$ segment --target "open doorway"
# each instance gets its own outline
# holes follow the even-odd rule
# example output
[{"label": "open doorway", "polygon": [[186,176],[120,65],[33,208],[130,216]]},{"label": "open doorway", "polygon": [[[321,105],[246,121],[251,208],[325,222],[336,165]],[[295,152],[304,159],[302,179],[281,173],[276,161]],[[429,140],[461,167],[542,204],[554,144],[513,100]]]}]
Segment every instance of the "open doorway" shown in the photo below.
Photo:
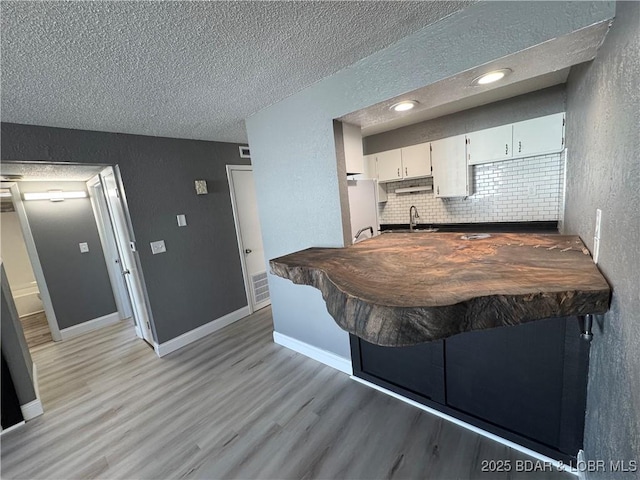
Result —
[{"label": "open doorway", "polygon": [[[136,335],[155,348],[152,325],[140,272],[135,257],[128,213],[122,201],[124,197],[116,168],[100,165],[44,164],[4,162],[1,167],[3,179],[11,182],[2,182],[4,204],[7,212],[2,214],[3,250],[5,246],[4,233],[14,234],[12,239],[22,232],[22,264],[30,266],[32,271],[32,296],[41,302],[30,309],[19,309],[25,335],[35,340],[28,343],[38,349],[37,341],[44,342],[47,330],[51,340],[60,341],[93,331],[121,320],[133,319]],[[24,293],[19,284],[9,281],[16,306],[28,303],[15,293]]]},{"label": "open doorway", "polygon": [[2,257],[17,313],[21,322],[27,343],[30,350],[53,341],[37,282],[29,257],[19,218],[9,189],[3,189],[0,195],[0,237],[0,256]]}]

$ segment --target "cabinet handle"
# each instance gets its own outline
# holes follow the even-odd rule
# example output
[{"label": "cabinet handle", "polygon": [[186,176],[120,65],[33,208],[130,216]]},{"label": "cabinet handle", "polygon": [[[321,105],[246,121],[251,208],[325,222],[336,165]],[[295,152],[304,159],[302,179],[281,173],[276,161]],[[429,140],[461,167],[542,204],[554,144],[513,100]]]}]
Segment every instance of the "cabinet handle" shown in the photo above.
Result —
[{"label": "cabinet handle", "polygon": [[406,166],[405,169],[405,176],[408,176],[408,171]]},{"label": "cabinet handle", "polygon": [[521,153],[522,149],[522,144],[520,140],[519,142],[519,153]]},{"label": "cabinet handle", "polygon": [[508,155],[508,144],[505,144],[505,155]]},{"label": "cabinet handle", "polygon": [[439,196],[439,186],[437,186],[437,193]]},{"label": "cabinet handle", "polygon": [[400,177],[401,177],[400,172],[400,168],[398,168],[397,171],[397,176]]}]

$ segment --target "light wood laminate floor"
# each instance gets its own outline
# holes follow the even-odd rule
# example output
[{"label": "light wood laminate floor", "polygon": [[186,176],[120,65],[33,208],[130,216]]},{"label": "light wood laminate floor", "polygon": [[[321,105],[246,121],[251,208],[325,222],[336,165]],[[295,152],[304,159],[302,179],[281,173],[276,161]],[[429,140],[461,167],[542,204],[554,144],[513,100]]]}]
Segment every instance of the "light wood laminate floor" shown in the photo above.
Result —
[{"label": "light wood laminate floor", "polygon": [[31,349],[48,343],[53,341],[48,323],[47,318],[44,312],[40,312],[20,318],[28,347]]},{"label": "light wood laminate floor", "polygon": [[32,356],[37,364],[44,415],[1,437],[2,479],[27,478],[69,479],[73,478],[154,479],[185,478],[261,478],[265,479],[314,478],[374,479],[389,478],[456,479],[576,479],[568,473],[481,473],[482,460],[523,460],[529,457],[353,381],[348,376],[273,343],[271,312],[268,308],[159,360],[144,342],[136,338],[130,322],[125,322],[61,343],[52,343],[37,349]]}]

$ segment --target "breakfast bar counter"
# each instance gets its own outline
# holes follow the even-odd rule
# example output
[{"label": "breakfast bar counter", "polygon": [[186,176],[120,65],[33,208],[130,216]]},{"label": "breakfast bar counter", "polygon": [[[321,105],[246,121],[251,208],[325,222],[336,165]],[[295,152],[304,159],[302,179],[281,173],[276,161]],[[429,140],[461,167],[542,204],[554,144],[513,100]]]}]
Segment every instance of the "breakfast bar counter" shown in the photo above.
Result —
[{"label": "breakfast bar counter", "polygon": [[607,312],[610,296],[610,287],[592,260],[588,250],[578,236],[550,234],[496,233],[487,234],[451,233],[392,233],[383,234],[345,248],[311,248],[270,260],[272,273],[297,283],[313,286],[321,291],[329,312],[341,328],[373,344],[383,346],[407,346],[444,338],[464,332],[518,324],[547,318],[599,314]]}]

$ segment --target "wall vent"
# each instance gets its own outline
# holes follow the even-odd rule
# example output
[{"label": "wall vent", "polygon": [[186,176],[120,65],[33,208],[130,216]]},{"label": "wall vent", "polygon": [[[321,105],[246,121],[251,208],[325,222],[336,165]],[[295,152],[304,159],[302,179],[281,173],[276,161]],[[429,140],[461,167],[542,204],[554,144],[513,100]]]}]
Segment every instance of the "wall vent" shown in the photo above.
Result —
[{"label": "wall vent", "polygon": [[260,273],[252,276],[252,285],[254,304],[257,305],[269,299],[269,290],[266,270],[265,272]]},{"label": "wall vent", "polygon": [[241,158],[251,158],[249,146],[239,146],[240,159]]}]

